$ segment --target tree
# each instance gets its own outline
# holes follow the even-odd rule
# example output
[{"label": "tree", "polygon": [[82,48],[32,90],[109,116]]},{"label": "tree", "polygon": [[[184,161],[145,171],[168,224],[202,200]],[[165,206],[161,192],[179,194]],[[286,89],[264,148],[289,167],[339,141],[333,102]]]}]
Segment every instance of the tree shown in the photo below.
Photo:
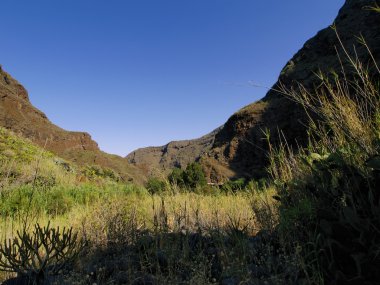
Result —
[{"label": "tree", "polygon": [[184,171],[179,168],[174,168],[170,175],[169,173],[168,179],[171,184],[175,184],[181,187],[184,187],[185,185],[183,177],[184,176],[183,173]]},{"label": "tree", "polygon": [[163,181],[155,177],[153,177],[148,180],[146,187],[149,192],[149,193],[153,194],[157,194],[165,191],[166,189],[166,185],[165,181]]},{"label": "tree", "polygon": [[207,181],[201,165],[198,163],[194,162],[187,165],[186,169],[183,173],[183,180],[186,186],[190,187],[191,188],[195,188],[198,186],[203,186],[207,184]]}]

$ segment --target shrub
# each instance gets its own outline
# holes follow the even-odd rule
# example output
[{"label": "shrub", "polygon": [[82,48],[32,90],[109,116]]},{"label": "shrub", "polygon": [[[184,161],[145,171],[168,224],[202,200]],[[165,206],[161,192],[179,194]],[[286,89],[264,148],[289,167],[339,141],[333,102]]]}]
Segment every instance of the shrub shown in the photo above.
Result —
[{"label": "shrub", "polygon": [[111,169],[104,167],[104,168],[98,165],[87,165],[82,171],[83,175],[84,175],[90,179],[93,180],[97,178],[101,178],[108,179],[112,181],[119,182],[120,180],[120,176]]},{"label": "shrub", "polygon": [[168,179],[171,184],[174,184],[180,187],[184,187],[185,185],[185,183],[183,177],[183,171],[179,168],[174,168],[171,173],[170,175],[169,173]]},{"label": "shrub", "polygon": [[166,182],[154,177],[153,177],[148,180],[146,187],[150,194],[156,194],[163,193],[166,189],[167,191],[167,186]]},{"label": "shrub", "polygon": [[185,185],[193,189],[197,187],[198,186],[203,186],[207,184],[207,180],[206,180],[204,172],[201,165],[195,162],[188,165],[187,165],[186,169],[183,173],[183,180]]},{"label": "shrub", "polygon": [[244,189],[246,185],[246,180],[243,178],[238,178],[240,179],[232,180],[228,181],[222,185],[221,190],[225,192],[233,192],[240,191]]},{"label": "shrub", "polygon": [[172,172],[168,177],[168,181],[172,184],[174,184],[180,187],[187,188],[194,190],[199,187],[201,188],[207,185],[207,181],[202,166],[198,163],[194,162],[187,165],[186,169],[182,170],[179,168],[174,168]]}]

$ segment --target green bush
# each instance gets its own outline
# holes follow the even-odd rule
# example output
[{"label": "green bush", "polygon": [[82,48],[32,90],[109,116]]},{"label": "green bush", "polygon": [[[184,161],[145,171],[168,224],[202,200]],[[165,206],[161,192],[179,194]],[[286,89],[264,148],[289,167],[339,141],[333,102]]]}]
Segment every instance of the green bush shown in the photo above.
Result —
[{"label": "green bush", "polygon": [[74,197],[72,197],[68,191],[62,187],[57,187],[59,188],[54,189],[54,191],[49,191],[45,197],[45,201],[44,207],[45,212],[50,216],[57,216],[62,215],[70,211],[75,203]]},{"label": "green bush", "polygon": [[184,187],[185,185],[185,183],[183,177],[183,170],[182,170],[179,168],[174,168],[171,173],[168,177],[169,182],[172,184],[179,185],[177,186]]},{"label": "green bush", "polygon": [[204,172],[201,165],[195,162],[188,165],[187,165],[186,169],[183,173],[183,178],[185,185],[191,188],[195,188],[198,186],[203,186],[207,184],[207,180],[206,180]]},{"label": "green bush", "polygon": [[206,185],[198,186],[194,189],[192,190],[196,193],[202,195],[211,195],[216,196],[220,194],[221,193],[220,189],[216,186],[211,186],[213,185],[204,184]]},{"label": "green bush", "polygon": [[170,175],[169,173],[168,179],[170,183],[175,184],[181,187],[186,188],[193,190],[194,190],[198,187],[203,187],[207,185],[207,181],[203,170],[201,165],[195,162],[193,163],[188,164],[185,170],[181,170],[180,168],[174,168]]},{"label": "green bush", "polygon": [[29,185],[24,185],[17,188],[5,191],[3,191],[0,197],[0,207],[2,216],[15,216],[18,212],[26,210],[30,207],[35,207],[30,202],[33,198],[33,188]]},{"label": "green bush", "polygon": [[164,192],[167,190],[167,186],[166,182],[154,177],[153,177],[148,180],[146,187],[150,194],[159,194]]},{"label": "green bush", "polygon": [[246,180],[243,178],[239,178],[239,179],[227,181],[221,186],[221,190],[224,192],[234,192],[243,190],[246,186]]},{"label": "green bush", "polygon": [[112,181],[118,182],[121,180],[120,176],[111,169],[97,165],[87,165],[82,171],[83,174],[91,180],[98,178],[108,179]]}]

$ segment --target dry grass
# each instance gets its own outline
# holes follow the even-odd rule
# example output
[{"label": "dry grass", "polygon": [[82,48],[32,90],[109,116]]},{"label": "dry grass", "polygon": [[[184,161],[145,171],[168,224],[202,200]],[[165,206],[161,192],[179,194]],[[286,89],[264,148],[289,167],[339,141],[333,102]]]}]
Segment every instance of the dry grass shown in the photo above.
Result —
[{"label": "dry grass", "polygon": [[[244,192],[233,194],[223,194],[215,188],[215,193],[201,194],[174,189],[162,195],[149,195],[146,189],[102,179],[88,180],[84,185],[78,181],[76,171],[67,171],[51,157],[42,155],[43,151],[32,151],[30,162],[4,159],[1,170],[4,197],[16,199],[16,205],[6,199],[2,200],[3,205],[19,207],[12,215],[2,214],[0,225],[0,239],[13,238],[17,230],[31,230],[36,222],[43,226],[49,223],[53,227],[71,227],[87,240],[89,247],[79,260],[75,268],[61,274],[58,284],[141,284],[151,279],[157,284],[214,284],[224,278],[238,278],[238,280],[250,280],[249,266],[254,258],[246,249],[250,239],[264,226],[274,228],[273,219],[268,223],[264,222],[268,209],[272,210],[276,207],[271,204],[270,192]],[[27,193],[34,193],[27,202],[17,204],[17,193],[26,187]],[[49,207],[58,209],[44,210],[46,197],[53,197]],[[13,275],[8,273],[1,273],[0,280],[5,280]],[[17,173],[13,177],[7,173]],[[37,179],[44,184],[36,184]],[[43,183],[53,181],[52,185]],[[113,270],[119,266],[123,268]]]},{"label": "dry grass", "polygon": [[[58,215],[53,218],[43,214],[35,218],[43,225],[50,222],[53,227],[71,226],[89,241],[90,246],[86,255],[82,257],[73,277],[65,274],[65,278],[83,279],[80,284],[87,284],[91,281],[95,281],[99,284],[120,284],[114,280],[118,274],[114,272],[109,276],[103,275],[102,270],[109,270],[107,264],[114,264],[115,260],[134,259],[143,264],[136,267],[126,261],[125,265],[133,278],[148,278],[154,269],[154,281],[163,284],[178,284],[181,280],[181,274],[185,274],[187,280],[184,284],[214,284],[213,280],[231,276],[241,279],[250,279],[248,267],[251,261],[253,252],[244,252],[250,238],[255,235],[263,226],[273,228],[275,221],[265,222],[266,217],[275,207],[271,202],[269,194],[243,194],[208,196],[192,193],[184,193],[162,196],[132,193],[124,196],[109,197],[103,200],[98,200],[94,204],[77,206],[64,215]],[[12,236],[23,224],[11,218],[3,218],[1,225],[1,238]],[[210,268],[215,267],[210,254],[215,256],[220,272]],[[157,259],[163,254],[168,263],[163,265]],[[114,249],[118,249],[115,257],[108,256]],[[95,272],[96,278],[91,278],[91,272]],[[216,253],[208,254],[209,248]],[[89,272],[88,266],[95,269]],[[5,274],[3,278],[10,276]]]},{"label": "dry grass", "polygon": [[[285,86],[281,86],[280,92],[303,107],[309,116],[312,137],[318,138],[318,141],[311,147],[324,147],[326,151],[332,152],[342,147],[355,144],[365,155],[369,156],[375,154],[378,146],[374,144],[379,133],[379,128],[380,124],[379,115],[380,106],[378,81],[380,74],[380,70],[364,39],[359,37],[360,43],[366,47],[372,61],[370,65],[364,65],[356,55],[350,55],[341,42],[341,47],[346,59],[350,64],[349,68],[342,66],[340,74],[333,72],[329,75],[325,75],[321,73],[317,74],[320,81],[319,87],[315,90],[311,92],[299,84],[297,88],[290,89]],[[339,34],[336,33],[336,34],[340,42]]]},{"label": "dry grass", "polygon": [[281,87],[280,92],[303,107],[309,119],[309,143],[307,147],[294,150],[288,147],[285,136],[279,147],[270,149],[270,165],[269,170],[280,194],[281,203],[279,218],[282,246],[295,257],[297,270],[306,278],[308,284],[346,284],[352,279],[364,284],[371,284],[379,279],[377,273],[380,262],[378,253],[379,237],[378,231],[369,230],[379,227],[379,178],[380,106],[379,85],[380,71],[363,38],[358,38],[367,49],[373,62],[365,67],[356,55],[351,56],[342,44],[342,51],[350,65],[342,67],[339,74],[333,72],[327,75],[319,74],[320,84],[315,90],[311,91],[300,84],[295,88]]},{"label": "dry grass", "polygon": [[[74,226],[77,230],[86,232],[89,238],[97,242],[103,243],[107,238],[107,226],[115,219],[120,216],[126,221],[133,219],[137,229],[153,230],[155,225],[155,218],[163,214],[164,210],[167,230],[172,231],[182,230],[191,232],[200,228],[205,230],[218,227],[225,228],[229,225],[231,220],[237,221],[249,228],[249,233],[254,234],[260,229],[260,225],[255,221],[252,206],[259,207],[270,202],[270,195],[261,195],[255,196],[245,193],[213,196],[190,193],[181,193],[172,195],[162,196],[155,195],[153,196],[145,194],[143,195],[131,193],[124,196],[109,197],[97,201],[90,205],[79,205],[64,215],[60,215],[53,218],[47,215],[43,215],[38,217],[39,222],[43,224],[50,220],[52,225],[61,226]],[[3,217],[1,234],[8,232],[11,224],[11,228],[15,229],[20,225],[13,219]]]}]

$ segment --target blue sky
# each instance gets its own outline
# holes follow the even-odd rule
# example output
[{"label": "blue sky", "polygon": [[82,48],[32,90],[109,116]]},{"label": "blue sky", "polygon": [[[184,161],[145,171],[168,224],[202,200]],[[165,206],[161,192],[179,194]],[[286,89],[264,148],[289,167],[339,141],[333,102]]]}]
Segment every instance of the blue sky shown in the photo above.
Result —
[{"label": "blue sky", "polygon": [[27,88],[33,104],[47,114],[51,121],[68,130],[88,131],[104,151],[124,155],[137,148],[155,145],[162,145],[172,140],[189,139],[201,136],[221,125],[238,109],[263,97],[267,90],[250,86],[249,81],[269,87],[275,82],[282,68],[307,39],[313,36],[321,29],[331,24],[344,0],[320,0],[316,1],[294,0],[289,1],[271,0],[69,0],[62,1],[41,0],[1,0],[2,38],[0,49],[0,64]]}]

